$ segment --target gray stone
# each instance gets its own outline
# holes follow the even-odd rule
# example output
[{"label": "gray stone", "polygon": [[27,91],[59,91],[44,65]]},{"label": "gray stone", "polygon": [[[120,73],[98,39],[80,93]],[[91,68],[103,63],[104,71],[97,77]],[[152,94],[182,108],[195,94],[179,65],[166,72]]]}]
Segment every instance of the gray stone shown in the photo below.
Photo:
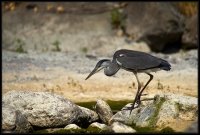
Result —
[{"label": "gray stone", "polygon": [[165,127],[168,126],[169,123],[173,121],[178,117],[179,113],[179,111],[176,105],[176,102],[174,102],[169,100],[165,102],[164,102],[160,109],[160,110],[157,117],[158,119],[156,125],[160,127],[162,127],[164,125]]},{"label": "gray stone", "polygon": [[93,123],[89,126],[94,127],[96,127],[100,129],[108,128],[107,127],[107,125],[96,122]]},{"label": "gray stone", "polygon": [[87,129],[88,132],[93,133],[106,133],[111,132],[111,131],[110,127],[104,124],[98,123],[99,122],[95,122],[91,124],[90,124],[88,128]]},{"label": "gray stone", "polygon": [[131,127],[119,122],[114,122],[113,124],[112,122],[111,128],[114,133],[134,133],[137,131]]},{"label": "gray stone", "polygon": [[177,103],[181,104],[186,107],[194,107],[194,108],[198,106],[198,99],[196,97],[181,95],[183,94],[174,94],[170,93],[167,93],[163,94],[159,94],[160,97],[163,97],[167,100],[173,101]]},{"label": "gray stone", "polygon": [[2,129],[4,133],[8,132],[13,133],[28,133],[33,130],[31,125],[26,118],[19,110],[14,110],[16,109],[8,105],[5,105],[3,102],[2,111]]},{"label": "gray stone", "polygon": [[166,48],[165,47],[171,44],[173,44],[179,41],[183,32],[183,23],[184,19],[174,8],[170,3],[154,2],[149,3],[139,2],[135,2],[133,3],[129,2],[127,7],[125,8],[125,12],[128,16],[127,20],[126,29],[127,33],[132,35],[135,41],[144,41],[150,46],[151,50],[156,51],[162,51]]},{"label": "gray stone", "polygon": [[71,129],[75,130],[78,129],[82,129],[80,127],[75,124],[70,124],[64,127],[66,128],[63,129]]},{"label": "gray stone", "polygon": [[151,101],[147,102],[144,106],[143,104],[137,108],[133,109],[130,114],[130,110],[129,109],[125,109],[131,106],[131,103],[127,104],[126,106],[121,109],[123,110],[118,112],[110,119],[110,123],[117,122],[115,121],[121,122],[127,125],[133,126],[134,125],[140,127],[151,127],[155,125],[156,123],[157,112],[159,111],[160,107],[161,106],[163,102],[163,98],[160,98],[160,97],[156,95],[155,97],[155,101]]},{"label": "gray stone", "polygon": [[96,112],[97,112],[101,120],[106,124],[108,124],[108,123],[110,119],[113,115],[112,111],[109,105],[104,101],[100,99],[98,99],[95,107],[96,108]]},{"label": "gray stone", "polygon": [[99,118],[98,114],[94,111],[84,107],[78,106],[81,110],[81,112],[78,117],[80,121],[76,122],[76,123],[82,127],[86,127],[91,123],[99,120]]},{"label": "gray stone", "polygon": [[123,110],[124,108],[132,106],[131,105],[131,103],[130,103],[128,104],[115,114],[113,115],[109,121],[109,125],[110,125],[114,122],[119,122],[123,123],[127,125],[133,125],[135,121],[135,118],[138,112],[139,108],[137,108],[133,110],[132,111],[130,115],[130,110]]},{"label": "gray stone", "polygon": [[[131,126],[134,125],[142,127],[146,127],[150,125],[149,121],[154,114],[155,114],[156,108],[154,104],[147,104],[149,105],[138,107],[140,108],[136,108],[133,110],[132,111],[130,115],[130,110],[123,110],[118,112],[110,119],[110,123],[116,122],[117,121]],[[124,108],[125,108],[131,104],[127,104]]]},{"label": "gray stone", "polygon": [[141,108],[141,109],[138,115],[137,115],[135,123],[136,123],[136,126],[142,127],[146,127],[151,126],[153,125],[150,125],[154,123],[150,123],[150,119],[152,119],[152,116],[153,118],[156,112],[156,105],[152,104],[151,104],[149,105],[148,105],[143,108]]},{"label": "gray stone", "polygon": [[92,118],[87,115],[92,113],[86,113],[85,109],[83,110],[75,104],[72,102],[59,95],[50,93],[48,92],[40,92],[20,91],[11,91],[6,93],[3,97],[3,101],[4,103],[9,105],[20,111],[21,111],[22,114],[26,116],[27,120],[34,126],[41,127],[55,127],[67,125],[73,123],[80,123],[87,122],[88,119],[90,123],[91,121],[92,123],[93,115]]}]

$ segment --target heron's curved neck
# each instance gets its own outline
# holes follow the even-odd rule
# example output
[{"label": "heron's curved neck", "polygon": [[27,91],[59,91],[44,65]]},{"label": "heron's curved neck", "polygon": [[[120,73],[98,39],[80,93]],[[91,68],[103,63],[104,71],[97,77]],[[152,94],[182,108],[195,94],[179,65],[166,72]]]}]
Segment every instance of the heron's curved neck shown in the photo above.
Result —
[{"label": "heron's curved neck", "polygon": [[107,65],[104,70],[105,75],[110,76],[114,75],[120,68],[119,65],[110,61],[107,61]]}]

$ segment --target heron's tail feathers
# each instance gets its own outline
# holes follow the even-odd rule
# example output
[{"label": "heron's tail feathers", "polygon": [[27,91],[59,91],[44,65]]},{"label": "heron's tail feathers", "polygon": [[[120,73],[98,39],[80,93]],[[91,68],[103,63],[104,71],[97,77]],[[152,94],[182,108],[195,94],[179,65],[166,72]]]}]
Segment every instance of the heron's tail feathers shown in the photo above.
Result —
[{"label": "heron's tail feathers", "polygon": [[160,68],[164,70],[169,71],[171,68],[171,66],[167,61],[163,60],[160,65]]}]

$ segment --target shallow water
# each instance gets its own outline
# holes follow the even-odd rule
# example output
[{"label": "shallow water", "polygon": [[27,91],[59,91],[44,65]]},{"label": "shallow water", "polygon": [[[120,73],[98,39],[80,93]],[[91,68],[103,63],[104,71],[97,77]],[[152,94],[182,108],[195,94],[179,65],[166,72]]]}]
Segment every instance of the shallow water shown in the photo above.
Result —
[{"label": "shallow water", "polygon": [[[122,108],[129,103],[131,103],[134,101],[128,100],[115,101],[111,100],[106,100],[106,101],[109,105],[111,108],[113,112],[114,113],[115,113],[120,110],[122,109],[120,108]],[[95,110],[96,101],[92,101],[88,102],[77,102],[76,104],[80,106],[85,107],[92,110]]]}]

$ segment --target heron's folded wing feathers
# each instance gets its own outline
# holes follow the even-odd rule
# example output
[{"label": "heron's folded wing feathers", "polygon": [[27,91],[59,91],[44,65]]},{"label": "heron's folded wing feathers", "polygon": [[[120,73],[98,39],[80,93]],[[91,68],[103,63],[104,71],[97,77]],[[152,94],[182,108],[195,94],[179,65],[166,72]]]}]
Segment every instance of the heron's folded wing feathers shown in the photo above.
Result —
[{"label": "heron's folded wing feathers", "polygon": [[141,70],[157,67],[159,66],[162,60],[153,56],[149,55],[142,55],[144,54],[137,55],[125,54],[122,56],[115,59],[120,63],[121,63],[122,66],[128,69],[132,69]]}]

